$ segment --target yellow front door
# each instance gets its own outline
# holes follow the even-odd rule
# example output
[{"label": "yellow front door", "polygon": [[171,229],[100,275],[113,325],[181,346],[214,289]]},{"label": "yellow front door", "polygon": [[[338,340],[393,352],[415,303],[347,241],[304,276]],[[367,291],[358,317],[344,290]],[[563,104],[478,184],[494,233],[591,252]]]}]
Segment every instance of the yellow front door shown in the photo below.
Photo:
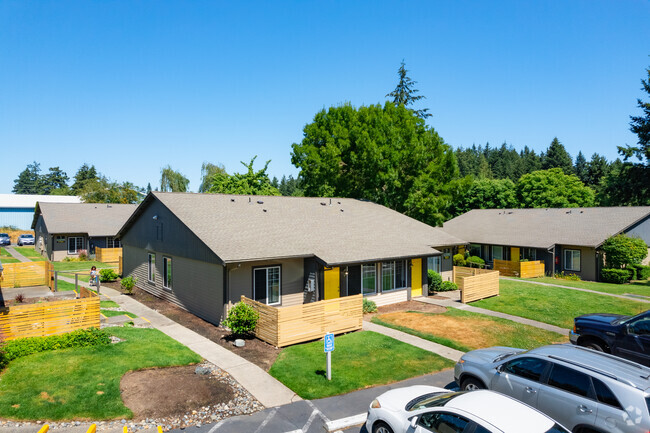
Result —
[{"label": "yellow front door", "polygon": [[324,270],[324,300],[339,298],[340,296],[340,267],[332,267],[334,268]]},{"label": "yellow front door", "polygon": [[411,296],[414,297],[418,296],[422,296],[422,259],[413,259],[411,269]]}]

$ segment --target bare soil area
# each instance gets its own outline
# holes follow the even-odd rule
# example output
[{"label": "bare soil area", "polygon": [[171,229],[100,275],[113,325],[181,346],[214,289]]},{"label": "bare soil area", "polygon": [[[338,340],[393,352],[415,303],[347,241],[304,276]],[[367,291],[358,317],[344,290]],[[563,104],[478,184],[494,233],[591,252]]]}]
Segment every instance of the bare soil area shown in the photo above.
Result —
[{"label": "bare soil area", "polygon": [[232,388],[228,385],[219,381],[215,376],[209,374],[205,375],[194,374],[196,366],[186,366],[143,370],[127,373],[122,378],[120,386],[124,403],[134,414],[134,419],[139,420],[149,418],[161,418],[179,416],[202,406],[211,406],[228,402],[233,399],[234,395]]},{"label": "bare soil area", "polygon": [[397,312],[416,311],[420,312],[440,314],[446,312],[447,308],[435,305],[411,300],[412,301],[407,301],[384,306],[378,307],[378,311],[375,313],[370,313],[364,314],[364,320],[370,320],[373,316]]},{"label": "bare soil area", "polygon": [[[166,301],[156,297],[136,287],[135,287],[132,295],[134,299],[164,315],[174,321],[192,330],[242,357],[255,364],[266,371],[270,369],[281,350],[255,338],[248,338],[244,347],[234,347],[234,341],[230,335],[229,331],[223,328],[212,324]],[[103,283],[103,285],[122,292],[119,282]]]}]

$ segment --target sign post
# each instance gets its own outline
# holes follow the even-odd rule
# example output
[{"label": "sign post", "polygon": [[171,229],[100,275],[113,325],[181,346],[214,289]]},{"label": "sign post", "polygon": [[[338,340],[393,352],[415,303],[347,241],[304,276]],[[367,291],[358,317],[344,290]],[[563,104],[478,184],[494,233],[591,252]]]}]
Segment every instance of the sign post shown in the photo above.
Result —
[{"label": "sign post", "polygon": [[324,337],[324,351],[326,354],[326,363],[327,367],[326,369],[327,379],[331,381],[331,352],[335,349],[334,338],[334,333],[327,333]]}]

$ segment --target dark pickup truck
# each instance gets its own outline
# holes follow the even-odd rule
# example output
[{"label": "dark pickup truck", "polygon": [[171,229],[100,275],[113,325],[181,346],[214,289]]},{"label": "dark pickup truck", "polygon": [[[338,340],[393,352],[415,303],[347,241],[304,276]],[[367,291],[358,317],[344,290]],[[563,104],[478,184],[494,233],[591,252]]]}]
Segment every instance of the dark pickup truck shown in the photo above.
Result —
[{"label": "dark pickup truck", "polygon": [[637,362],[650,367],[650,310],[635,316],[627,316],[612,314],[588,314],[574,318],[574,327],[570,334],[570,341],[574,344],[609,353]]}]

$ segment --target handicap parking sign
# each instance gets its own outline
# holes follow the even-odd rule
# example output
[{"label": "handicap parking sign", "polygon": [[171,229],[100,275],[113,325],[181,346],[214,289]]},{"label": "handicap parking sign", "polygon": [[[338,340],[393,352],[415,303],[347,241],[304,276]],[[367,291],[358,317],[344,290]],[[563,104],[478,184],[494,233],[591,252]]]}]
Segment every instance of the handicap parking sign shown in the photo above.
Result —
[{"label": "handicap parking sign", "polygon": [[334,334],[332,333],[326,333],[324,337],[324,352],[329,352],[333,351],[335,347],[334,340]]}]

